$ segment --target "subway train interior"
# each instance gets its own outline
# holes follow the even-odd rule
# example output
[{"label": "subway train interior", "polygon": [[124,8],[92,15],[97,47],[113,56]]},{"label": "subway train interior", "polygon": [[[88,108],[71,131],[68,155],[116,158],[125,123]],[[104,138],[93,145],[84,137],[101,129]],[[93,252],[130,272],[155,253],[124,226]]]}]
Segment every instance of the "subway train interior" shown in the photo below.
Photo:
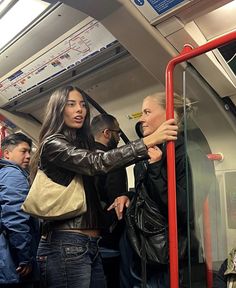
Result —
[{"label": "subway train interior", "polygon": [[[125,141],[137,139],[135,127],[139,120],[143,98],[155,92],[166,91],[166,68],[169,61],[180,54],[187,43],[192,50],[229,33],[236,31],[236,0],[181,0],[177,1],[131,0],[65,0],[61,1],[49,0],[0,0],[0,118],[1,138],[16,131],[21,131],[31,137],[36,148],[40,129],[44,115],[44,109],[53,90],[65,84],[71,83],[85,90],[93,100],[91,104],[93,116],[104,110],[118,119]],[[177,64],[174,73],[174,91],[182,95],[190,100],[192,109],[191,116],[184,121],[186,151],[190,161],[194,192],[194,205],[196,234],[200,243],[198,259],[189,258],[188,269],[186,269],[186,287],[212,287],[212,279],[229,252],[236,246],[236,106],[236,38],[226,44],[208,52]],[[127,168],[130,189],[134,187],[133,166]]]}]

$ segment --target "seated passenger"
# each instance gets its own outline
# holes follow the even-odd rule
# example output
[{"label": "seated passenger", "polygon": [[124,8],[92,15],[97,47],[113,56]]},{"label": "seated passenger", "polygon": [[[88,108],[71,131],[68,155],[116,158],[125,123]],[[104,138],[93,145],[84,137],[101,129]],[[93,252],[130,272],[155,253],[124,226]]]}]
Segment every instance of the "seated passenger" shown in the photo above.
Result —
[{"label": "seated passenger", "polygon": [[233,248],[229,254],[228,259],[225,260],[221,266],[214,280],[213,288],[235,288],[236,286],[236,248]]}]

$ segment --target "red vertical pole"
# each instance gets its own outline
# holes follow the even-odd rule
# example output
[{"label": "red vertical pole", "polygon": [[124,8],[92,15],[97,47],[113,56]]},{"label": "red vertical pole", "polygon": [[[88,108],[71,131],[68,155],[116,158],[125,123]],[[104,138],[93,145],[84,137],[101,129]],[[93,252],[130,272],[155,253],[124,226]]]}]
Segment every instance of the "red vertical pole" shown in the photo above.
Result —
[{"label": "red vertical pole", "polygon": [[[178,252],[177,221],[176,193],[175,159],[175,155],[174,142],[170,141],[167,145],[167,162],[168,184],[168,212],[169,234],[169,248],[170,282],[170,288],[179,288],[178,262]],[[191,50],[188,46],[185,47],[181,54],[172,59],[168,64],[166,68],[166,118],[169,119],[174,117],[174,103],[173,91],[174,93],[173,75],[175,66],[180,63],[207,52],[232,41],[236,39],[236,32],[232,32],[228,34],[213,40],[203,45]]]},{"label": "red vertical pole", "polygon": [[[6,127],[2,126],[0,130],[0,141],[3,142],[1,141],[5,138],[6,134]],[[2,153],[1,146],[0,147],[0,159],[2,157]]]},{"label": "red vertical pole", "polygon": [[[175,160],[175,146],[173,141],[167,142],[167,159],[168,189],[168,217],[169,225],[168,223],[169,241],[170,277],[170,288],[179,288],[178,260],[178,246],[177,223],[177,216],[176,193],[176,183]],[[168,70],[167,68],[168,73],[166,76],[166,94],[167,100],[165,101],[169,104],[166,107],[166,118],[169,119],[174,118],[174,101],[173,76],[173,72],[174,68],[170,66]]]}]

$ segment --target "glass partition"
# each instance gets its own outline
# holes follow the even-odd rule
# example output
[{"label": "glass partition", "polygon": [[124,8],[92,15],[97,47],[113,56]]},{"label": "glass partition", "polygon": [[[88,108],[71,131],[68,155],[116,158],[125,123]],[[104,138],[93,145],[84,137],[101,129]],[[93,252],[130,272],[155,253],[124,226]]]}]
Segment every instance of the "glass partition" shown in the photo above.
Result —
[{"label": "glass partition", "polygon": [[[186,161],[189,169],[186,168],[187,181],[188,187],[188,212],[187,216],[188,230],[188,258],[184,266],[184,287],[212,287],[216,274],[224,260],[228,257],[228,254],[236,245],[236,158],[234,148],[236,138],[235,123],[232,115],[225,111],[222,101],[192,67],[188,66],[183,75],[183,93],[185,98],[184,123],[184,132],[186,156]],[[193,211],[194,217],[193,225],[191,216]]]}]

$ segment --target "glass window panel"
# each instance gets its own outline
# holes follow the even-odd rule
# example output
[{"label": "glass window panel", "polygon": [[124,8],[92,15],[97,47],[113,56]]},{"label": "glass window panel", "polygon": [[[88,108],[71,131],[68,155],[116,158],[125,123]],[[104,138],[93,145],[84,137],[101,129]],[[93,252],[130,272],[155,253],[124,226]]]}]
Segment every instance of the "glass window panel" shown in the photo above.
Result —
[{"label": "glass window panel", "polygon": [[[183,82],[184,97],[188,98],[193,103],[190,116],[187,116],[187,107],[185,113],[184,131],[186,148],[186,154],[189,160],[190,169],[191,173],[188,177],[188,181],[192,184],[192,189],[193,193],[189,190],[190,199],[189,204],[189,212],[191,212],[191,194],[193,198],[194,224],[194,237],[189,233],[189,247],[193,248],[196,235],[198,245],[197,252],[190,248],[187,262],[184,266],[184,280],[186,287],[211,287],[215,276],[221,265],[228,255],[231,249],[235,247],[236,239],[236,207],[235,202],[236,196],[236,160],[234,144],[236,140],[235,131],[230,118],[224,111],[221,101],[218,101],[218,97],[191,66],[188,66],[184,73]],[[210,154],[215,154],[218,152],[223,152],[225,159],[222,161],[216,161],[208,159]]]}]

